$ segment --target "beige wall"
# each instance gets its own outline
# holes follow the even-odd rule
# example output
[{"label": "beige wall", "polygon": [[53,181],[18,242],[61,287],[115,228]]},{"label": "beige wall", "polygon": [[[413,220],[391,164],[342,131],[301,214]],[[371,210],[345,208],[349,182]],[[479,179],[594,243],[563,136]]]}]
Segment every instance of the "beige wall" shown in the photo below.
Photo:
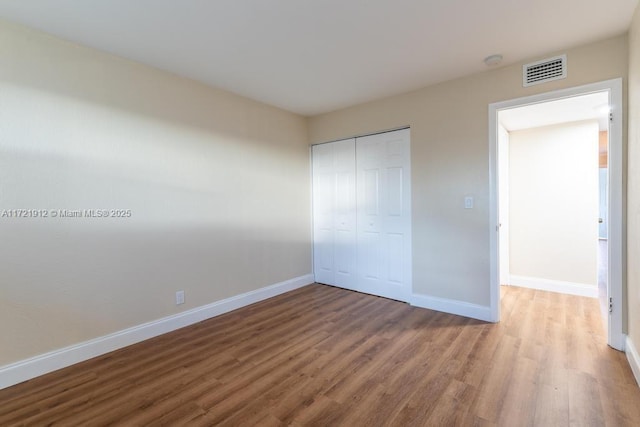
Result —
[{"label": "beige wall", "polygon": [[[28,219],[0,218],[2,269],[0,273],[0,366],[310,272],[310,209],[308,140],[315,143],[410,125],[412,142],[414,292],[484,305],[489,305],[488,103],[631,74],[631,146],[630,169],[636,178],[640,100],[640,19],[636,11],[630,46],[624,36],[568,50],[569,78],[547,84],[522,89],[520,64],[498,69],[305,120],[298,116],[125,60],[68,43],[0,21],[0,191],[0,208],[63,209],[123,208],[132,210],[131,219]],[[630,265],[630,334],[640,343],[640,316],[637,309],[640,296],[640,268]],[[629,187],[629,260],[638,259],[639,248],[630,247],[639,237],[638,198]],[[185,289],[187,304],[174,306],[174,291]],[[475,195],[475,209],[463,210],[463,196]]]},{"label": "beige wall", "polygon": [[[628,51],[626,35],[566,51],[568,60],[568,75],[566,79],[526,88],[522,87],[522,63],[455,80],[409,93],[314,117],[309,120],[310,143],[318,143],[407,125],[411,126],[412,176],[413,289],[416,293],[458,300],[485,306],[489,306],[489,200],[488,105],[494,102],[626,76]],[[463,210],[464,195],[475,195],[475,209]],[[557,52],[531,59],[541,59]]]},{"label": "beige wall", "polygon": [[543,279],[597,287],[597,257],[599,205],[598,122],[594,120],[509,132],[509,190],[510,274],[536,280]]},{"label": "beige wall", "polygon": [[[15,25],[0,23],[0,209],[131,209],[131,218],[0,218],[0,366],[16,361],[299,276],[311,273],[309,153],[305,118],[122,59],[62,41]],[[186,291],[186,305],[173,304],[176,290]]]},{"label": "beige wall", "polygon": [[628,143],[628,181],[627,204],[627,258],[628,262],[627,273],[628,335],[638,350],[640,346],[640,6],[636,9],[629,35],[629,51],[628,116],[629,120]]}]

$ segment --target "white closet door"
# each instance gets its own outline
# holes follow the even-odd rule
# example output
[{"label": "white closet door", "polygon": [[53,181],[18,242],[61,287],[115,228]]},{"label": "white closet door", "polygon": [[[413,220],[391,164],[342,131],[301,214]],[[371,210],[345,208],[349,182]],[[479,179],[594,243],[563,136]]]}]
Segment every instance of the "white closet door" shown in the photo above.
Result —
[{"label": "white closet door", "polygon": [[314,270],[316,282],[340,286],[349,289],[356,289],[356,208],[355,139],[352,139],[312,146],[313,172],[313,209],[314,231]]},{"label": "white closet door", "polygon": [[411,290],[411,239],[410,144],[409,129],[356,138],[357,176],[357,238],[358,272],[357,290],[402,301],[408,301]]}]

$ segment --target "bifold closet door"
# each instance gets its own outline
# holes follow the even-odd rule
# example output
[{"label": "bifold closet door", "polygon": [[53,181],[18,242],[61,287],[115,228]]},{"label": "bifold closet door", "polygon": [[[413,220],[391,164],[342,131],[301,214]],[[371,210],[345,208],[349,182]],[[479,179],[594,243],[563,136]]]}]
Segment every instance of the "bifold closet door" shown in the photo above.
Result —
[{"label": "bifold closet door", "polygon": [[410,136],[408,129],[361,137],[356,139],[357,179],[357,254],[358,290],[364,292],[408,302],[411,291],[411,219],[410,160]]},{"label": "bifold closet door", "polygon": [[356,289],[356,207],[355,138],[346,140],[312,146],[313,188],[314,257],[314,273],[316,282],[334,285],[354,290]]},{"label": "bifold closet door", "polygon": [[411,290],[410,176],[409,129],[312,146],[313,184],[314,259],[315,281],[332,285],[408,302]]}]

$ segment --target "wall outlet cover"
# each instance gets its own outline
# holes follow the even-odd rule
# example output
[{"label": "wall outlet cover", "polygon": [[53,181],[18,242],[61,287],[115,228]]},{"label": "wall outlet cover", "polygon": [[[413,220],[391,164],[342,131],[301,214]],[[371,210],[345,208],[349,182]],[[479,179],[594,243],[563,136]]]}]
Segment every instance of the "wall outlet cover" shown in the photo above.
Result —
[{"label": "wall outlet cover", "polygon": [[176,305],[184,304],[185,300],[185,298],[184,291],[177,291],[175,295],[176,301]]}]

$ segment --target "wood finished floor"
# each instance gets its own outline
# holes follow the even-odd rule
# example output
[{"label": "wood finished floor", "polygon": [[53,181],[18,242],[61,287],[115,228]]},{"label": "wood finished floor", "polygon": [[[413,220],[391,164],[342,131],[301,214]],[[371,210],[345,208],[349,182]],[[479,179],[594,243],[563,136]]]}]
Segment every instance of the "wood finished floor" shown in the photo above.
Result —
[{"label": "wood finished floor", "polygon": [[247,426],[311,425],[324,426],[528,426],[640,426],[640,393],[623,353],[607,348],[599,313],[598,300],[511,287],[503,288],[501,324],[491,324],[419,308],[398,302],[321,285],[312,285],[0,391],[0,425],[214,425]]}]

